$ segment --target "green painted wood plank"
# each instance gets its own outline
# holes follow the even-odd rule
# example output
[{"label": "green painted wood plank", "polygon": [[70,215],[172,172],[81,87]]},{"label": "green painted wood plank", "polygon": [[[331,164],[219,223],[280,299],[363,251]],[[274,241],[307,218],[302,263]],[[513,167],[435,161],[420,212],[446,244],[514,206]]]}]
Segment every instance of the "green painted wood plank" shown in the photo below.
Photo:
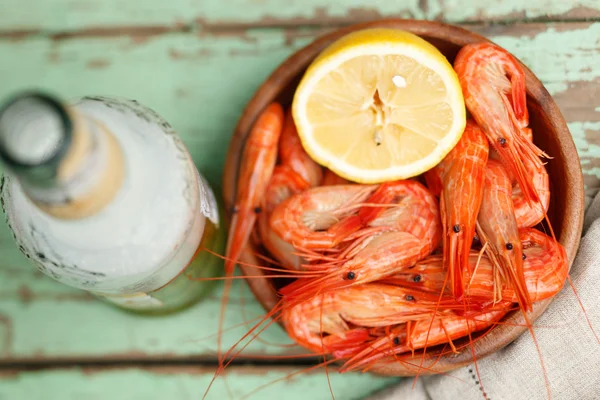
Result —
[{"label": "green painted wood plank", "polygon": [[[24,372],[0,376],[0,399],[41,400],[53,400],[57,399],[70,400],[126,400],[201,399],[213,375],[213,369],[188,367],[167,367],[147,369],[82,369],[48,370],[33,372]],[[235,367],[228,370],[226,379],[218,378],[210,389],[207,399],[237,399],[330,400],[331,396],[325,374],[321,371],[284,378],[300,369],[282,368]],[[330,376],[332,389],[337,399],[350,400],[358,400],[397,381],[397,379],[378,377],[361,373],[341,374],[331,371]],[[271,382],[275,382],[245,398],[253,391]]]},{"label": "green painted wood plank", "polygon": [[[309,42],[318,30],[291,34],[287,30],[250,30],[242,36],[177,33],[155,36],[143,42],[126,37],[98,38],[91,37],[59,41],[38,37],[18,41],[0,40],[0,99],[16,90],[32,86],[55,91],[67,97],[89,94],[109,94],[136,98],[166,117],[179,132],[190,149],[197,165],[219,192],[220,173],[228,140],[242,109],[260,83],[290,53]],[[216,338],[196,343],[192,341],[215,333],[219,291],[212,298],[183,313],[158,319],[140,318],[120,312],[97,301],[90,301],[78,291],[62,286],[35,272],[17,250],[5,226],[0,226],[0,360],[83,358],[214,357]],[[579,150],[589,186],[600,186],[600,97],[596,96],[600,83],[600,70],[594,67],[600,64],[600,23],[567,23],[558,25],[522,24],[506,27],[471,26],[516,54],[539,76],[555,96],[569,123]],[[255,341],[247,350],[248,354],[280,354],[284,349]],[[284,333],[276,326],[261,336],[268,343],[288,343]],[[232,307],[225,325],[232,326],[244,319],[239,307]],[[225,336],[224,345],[229,346],[245,331],[243,326]],[[261,309],[256,303],[248,301],[249,313],[259,314]],[[246,290],[244,297],[252,297]]]},{"label": "green painted wood plank", "polygon": [[[0,362],[19,361],[35,362],[41,360],[138,360],[167,358],[174,359],[216,359],[216,337],[221,293],[220,286],[212,296],[193,307],[176,314],[157,317],[144,317],[128,313],[93,298],[78,290],[62,286],[44,277],[27,279],[23,273],[21,280],[16,278],[6,279],[6,273],[2,273],[3,287],[11,287],[1,292],[0,305]],[[250,327],[264,317],[264,311],[254,299],[245,284],[235,283],[233,293],[224,324],[226,330],[222,336],[223,349],[228,349],[244,335]],[[289,347],[292,343],[283,330],[277,325],[273,325],[245,349],[240,357],[262,356],[280,354],[307,354],[299,347]],[[240,299],[244,300],[244,306],[240,305]]]},{"label": "green painted wood plank", "polygon": [[124,2],[117,0],[1,0],[0,9],[9,11],[0,14],[0,29],[5,32],[19,30],[40,30],[59,31],[82,30],[98,27],[119,27],[128,29],[134,26],[150,26],[172,28],[194,25],[205,28],[223,25],[279,25],[294,26],[306,24],[327,26],[353,23],[383,17],[394,17],[443,20],[452,22],[463,21],[509,21],[538,18],[567,20],[587,18],[596,18],[600,16],[600,4],[595,0],[564,1],[560,0],[533,0],[526,2],[515,0],[482,0],[475,2],[468,0],[408,0],[397,2],[378,0],[349,0],[337,3],[326,0],[292,0],[284,4],[277,0],[229,0],[225,6],[221,0],[172,0],[168,2],[157,0],[135,0]]}]

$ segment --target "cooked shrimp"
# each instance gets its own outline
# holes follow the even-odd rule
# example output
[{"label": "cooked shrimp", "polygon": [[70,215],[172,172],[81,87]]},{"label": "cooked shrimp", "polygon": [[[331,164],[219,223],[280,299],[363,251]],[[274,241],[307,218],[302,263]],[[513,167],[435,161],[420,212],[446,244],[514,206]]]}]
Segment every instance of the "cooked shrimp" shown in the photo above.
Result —
[{"label": "cooked shrimp", "polygon": [[377,187],[376,185],[355,185],[324,186],[313,188],[289,198],[278,205],[273,212],[270,221],[271,228],[279,237],[297,248],[324,249],[334,247],[347,237],[361,228],[360,220],[355,215],[357,210],[352,208],[354,204],[364,202]]},{"label": "cooked shrimp", "polygon": [[300,193],[310,188],[310,184],[306,181],[289,167],[281,165],[275,167],[274,173],[268,186],[266,192],[263,210],[259,218],[258,224],[261,239],[264,246],[270,253],[274,257],[286,268],[299,270],[302,262],[299,256],[295,254],[295,250],[293,246],[282,239],[272,231],[269,221],[272,212],[278,204],[289,197],[294,194]]},{"label": "cooked shrimp", "polygon": [[[241,160],[233,215],[230,223],[228,240],[226,246],[225,275],[229,277],[233,276],[235,265],[248,241],[261,208],[262,199],[275,167],[277,155],[277,147],[283,124],[283,110],[281,105],[277,103],[272,103],[261,114],[252,128],[247,140]],[[218,355],[220,364],[221,331],[224,315],[232,280],[228,279],[225,283],[219,322]]]},{"label": "cooked shrimp", "polygon": [[455,60],[454,67],[462,87],[466,106],[488,138],[490,143],[499,155],[504,165],[519,184],[528,203],[533,204],[540,201],[540,197],[536,190],[530,174],[527,172],[526,163],[538,167],[541,162],[539,157],[547,155],[527,139],[527,133],[523,130],[528,126],[529,118],[526,101],[525,74],[520,64],[510,53],[494,44],[482,42],[464,46],[459,52]]},{"label": "cooked shrimp", "polygon": [[[524,228],[519,231],[519,238],[523,246],[523,264],[524,276],[528,292],[532,302],[537,302],[551,297],[557,294],[563,287],[568,273],[568,263],[565,251],[562,245],[547,235],[533,228]],[[465,294],[469,299],[471,304],[475,301],[486,303],[501,301],[517,302],[517,297],[512,287],[506,284],[499,291],[494,281],[495,277],[494,266],[485,254],[481,255],[475,251],[471,251],[469,260],[471,274],[465,269],[463,278],[467,284]],[[383,283],[392,284],[434,293],[438,293],[443,289],[446,276],[445,264],[441,255],[432,255],[420,261],[413,267],[409,268],[381,281]]]},{"label": "cooked shrimp", "polygon": [[290,108],[285,114],[285,120],[279,143],[279,157],[282,165],[287,165],[313,187],[319,185],[323,178],[323,168],[312,159],[306,152],[303,147],[295,126]]},{"label": "cooked shrimp", "polygon": [[475,233],[477,219],[483,196],[485,170],[487,165],[489,146],[488,141],[484,134],[474,121],[469,119],[462,137],[456,146],[429,175],[438,174],[441,180],[440,210],[443,228],[443,244],[444,264],[448,269],[452,293],[457,299],[461,298],[464,292],[464,283],[462,279],[462,271],[469,268],[468,257]]},{"label": "cooked shrimp", "polygon": [[[450,315],[436,316],[433,320],[427,319],[418,320],[411,324],[407,323],[397,326],[387,335],[376,339],[368,343],[361,352],[357,353],[345,363],[340,372],[345,372],[372,365],[377,361],[386,362],[386,356],[388,362],[397,362],[397,358],[392,356],[412,352],[419,349],[428,348],[441,344],[447,343],[454,349],[453,341],[494,325],[510,310],[510,302],[498,306],[496,310],[473,314],[468,316]],[[420,368],[415,365],[415,369]]]},{"label": "cooked shrimp", "polygon": [[298,280],[279,290],[289,300],[293,299],[300,300],[310,298],[319,293],[379,280],[415,263],[432,252],[441,240],[441,226],[438,207],[434,197],[425,187],[416,181],[407,180],[382,184],[359,211],[358,216],[366,232],[374,234],[367,236],[360,236],[356,239],[358,244],[337,263],[314,264],[307,266],[310,270],[324,275],[317,278]]},{"label": "cooked shrimp", "polygon": [[371,283],[329,292],[301,302],[285,305],[285,298],[282,315],[282,320],[289,336],[297,343],[320,354],[324,350],[329,353],[337,349],[359,346],[369,338],[368,330],[363,327],[380,327],[397,324],[410,320],[431,319],[439,300],[438,296],[389,285]]},{"label": "cooked shrimp", "polygon": [[524,276],[522,253],[522,246],[519,236],[512,199],[512,186],[509,178],[502,164],[494,160],[489,160],[486,168],[484,193],[478,218],[477,229],[478,236],[486,248],[486,253],[493,264],[497,266],[502,279],[507,282],[514,289],[521,307],[526,311],[531,310],[531,300],[527,288]]}]

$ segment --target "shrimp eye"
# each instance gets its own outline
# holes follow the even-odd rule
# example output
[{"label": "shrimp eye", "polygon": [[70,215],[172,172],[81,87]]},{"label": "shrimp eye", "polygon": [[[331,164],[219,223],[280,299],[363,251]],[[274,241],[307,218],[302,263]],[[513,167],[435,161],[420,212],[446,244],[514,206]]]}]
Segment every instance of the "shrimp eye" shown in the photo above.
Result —
[{"label": "shrimp eye", "polygon": [[233,206],[231,210],[232,215],[233,214],[235,214],[239,211],[238,210],[237,206]]},{"label": "shrimp eye", "polygon": [[500,145],[504,146],[506,143],[506,139],[504,138],[500,138],[499,141]]},{"label": "shrimp eye", "polygon": [[460,226],[457,224],[453,226],[453,230],[455,233],[459,233],[460,231]]},{"label": "shrimp eye", "polygon": [[261,210],[262,212],[261,207],[256,207],[255,206],[254,211],[256,214],[260,214]]},{"label": "shrimp eye", "polygon": [[413,296],[409,294],[410,295],[406,295],[406,297],[405,297],[407,301],[414,301],[414,296]]},{"label": "shrimp eye", "polygon": [[512,250],[513,248],[513,244],[511,243],[507,243],[506,245],[506,249],[508,250]]},{"label": "shrimp eye", "polygon": [[417,275],[413,277],[413,281],[416,282],[420,282],[422,278],[421,275]]},{"label": "shrimp eye", "polygon": [[399,337],[395,337],[393,340],[394,345],[398,346],[399,344],[400,346],[400,339]]},{"label": "shrimp eye", "polygon": [[348,272],[347,277],[348,280],[352,280],[355,279],[356,275],[354,272]]},{"label": "shrimp eye", "polygon": [[522,258],[524,261],[527,257],[526,254],[522,254]]}]

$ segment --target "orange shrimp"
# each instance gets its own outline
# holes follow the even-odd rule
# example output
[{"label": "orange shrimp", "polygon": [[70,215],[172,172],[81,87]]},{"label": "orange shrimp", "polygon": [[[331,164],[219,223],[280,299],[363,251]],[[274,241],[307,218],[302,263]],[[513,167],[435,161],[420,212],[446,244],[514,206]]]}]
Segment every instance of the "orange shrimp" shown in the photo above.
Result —
[{"label": "orange shrimp", "polygon": [[405,353],[411,353],[418,349],[429,348],[436,345],[449,343],[453,351],[456,351],[453,341],[494,325],[510,310],[510,303],[505,302],[492,311],[483,312],[465,316],[461,316],[452,314],[436,316],[433,320],[423,319],[400,325],[391,330],[389,334],[371,341],[362,351],[354,354],[343,366],[339,372],[345,372],[372,365],[377,361],[386,362],[397,362],[398,358],[393,356]]},{"label": "orange shrimp", "polygon": [[343,185],[350,184],[351,182],[339,176],[329,169],[325,169],[325,174],[324,172],[323,178],[320,184],[322,186]]},{"label": "orange shrimp", "polygon": [[475,233],[477,219],[483,195],[485,169],[487,164],[489,148],[488,141],[484,134],[474,121],[469,119],[462,137],[454,148],[430,174],[437,173],[441,179],[442,190],[440,200],[440,208],[443,230],[443,244],[444,264],[448,269],[452,293],[457,299],[461,299],[464,292],[464,284],[462,280],[462,270],[469,267],[468,257]]},{"label": "orange shrimp", "polygon": [[246,244],[258,214],[261,210],[262,200],[276,164],[277,152],[277,147],[283,124],[283,110],[281,105],[277,103],[271,103],[258,118],[249,135],[245,146],[238,178],[237,193],[233,215],[231,220],[226,251],[225,273],[232,276],[235,264],[243,248]]},{"label": "orange shrimp", "polygon": [[550,189],[549,176],[543,164],[531,164],[528,160],[524,160],[525,165],[529,174],[532,178],[533,184],[539,197],[540,201],[533,204],[528,202],[519,184],[514,185],[512,191],[512,197],[516,220],[519,228],[531,227],[536,225],[545,219],[548,209],[550,201]]},{"label": "orange shrimp", "polygon": [[525,312],[531,310],[531,299],[528,293],[523,271],[522,246],[519,235],[512,199],[512,185],[504,167],[498,162],[490,159],[486,168],[484,193],[477,224],[477,232],[480,239],[486,248],[486,253],[494,265],[498,267],[499,272],[504,280],[514,289],[521,307]]},{"label": "orange shrimp", "polygon": [[464,46],[459,52],[454,63],[454,68],[459,78],[463,91],[466,106],[474,118],[487,136],[492,147],[496,150],[505,166],[515,178],[522,190],[525,199],[531,204],[539,202],[539,197],[525,163],[538,167],[541,163],[540,156],[548,156],[531,141],[529,141],[523,131],[529,124],[529,118],[526,101],[525,73],[518,61],[509,53],[495,44],[482,42]]},{"label": "orange shrimp", "polygon": [[360,220],[354,215],[356,210],[352,208],[353,204],[362,202],[378,187],[375,185],[355,185],[324,186],[316,187],[290,197],[278,205],[273,212],[270,219],[271,228],[279,237],[297,248],[308,249],[325,249],[334,247],[347,237],[361,228]]},{"label": "orange shrimp", "polygon": [[[226,249],[226,256],[224,265],[226,278],[233,276],[235,265],[247,243],[261,208],[262,200],[267,186],[270,180],[276,163],[278,142],[280,137],[283,121],[283,107],[277,103],[272,103],[261,113],[248,136],[240,165],[234,210],[229,229],[229,234]],[[222,300],[219,325],[219,333],[221,332],[224,315],[232,280],[226,279]],[[220,349],[221,334],[218,338],[218,357],[221,364]]]},{"label": "orange shrimp", "polygon": [[302,192],[310,188],[310,184],[288,166],[281,165],[276,166],[266,191],[264,203],[263,211],[259,217],[258,226],[262,244],[270,253],[274,257],[286,268],[299,270],[302,262],[299,256],[294,254],[295,250],[292,245],[286,242],[273,232],[269,223],[269,219],[276,206],[284,200],[294,194]]},{"label": "orange shrimp", "polygon": [[[519,236],[522,243],[525,258],[524,262],[525,278],[527,285],[527,289],[531,296],[531,301],[536,302],[551,297],[557,294],[563,287],[568,275],[569,264],[565,249],[558,241],[538,230],[533,228],[524,228],[519,231]],[[503,292],[503,297],[512,301],[516,301],[516,295],[509,288]]]},{"label": "orange shrimp", "polygon": [[431,319],[440,297],[409,289],[388,285],[371,283],[328,292],[302,302],[283,305],[282,321],[290,338],[302,346],[317,353],[330,353],[336,350],[343,350],[347,352],[349,348],[357,348],[369,339],[370,335],[365,327],[382,327],[398,324],[409,320],[414,321],[424,318]]},{"label": "orange shrimp", "polygon": [[319,185],[323,178],[323,168],[312,159],[310,157],[303,148],[301,141],[298,135],[291,111],[289,108],[285,116],[284,124],[279,144],[279,157],[282,165],[287,165],[313,187]]},{"label": "orange shrimp", "polygon": [[[416,181],[408,180],[381,184],[360,210],[358,214],[365,231],[374,234],[361,236],[339,262],[308,265],[307,269],[324,275],[317,278],[298,280],[279,290],[289,302],[293,298],[299,301],[327,291],[376,281],[412,265],[432,252],[441,241],[441,226],[438,207],[434,197],[425,187]],[[379,208],[375,205],[387,205]]]},{"label": "orange shrimp", "polygon": [[[568,273],[568,262],[564,248],[560,243],[538,230],[531,228],[524,228],[519,231],[519,237],[523,247],[523,263],[524,275],[528,292],[533,303],[555,296],[563,287]],[[480,257],[479,253],[472,251],[469,257],[470,268],[464,270],[464,279],[467,283],[465,296],[469,298],[471,305],[473,300],[483,302],[504,301],[517,302],[517,297],[512,287],[506,285],[498,291],[497,286],[494,282],[495,276],[494,266],[485,254]],[[409,268],[381,281],[382,283],[393,284],[423,291],[438,293],[444,288],[446,272],[445,263],[440,255],[432,255],[420,261],[413,267]]]},{"label": "orange shrimp", "polygon": [[[532,205],[528,202],[515,178],[512,175],[508,169],[507,172],[513,183],[513,193],[512,195],[515,214],[519,228],[530,227],[534,226],[542,221],[545,217],[548,210],[550,200],[549,177],[544,165],[541,163],[532,164],[529,159],[522,160],[528,173],[532,178],[532,182],[541,201]],[[532,142],[533,137],[531,128],[523,128],[523,134],[528,141]],[[501,159],[497,152],[492,149],[490,152],[490,158],[501,161]]]}]

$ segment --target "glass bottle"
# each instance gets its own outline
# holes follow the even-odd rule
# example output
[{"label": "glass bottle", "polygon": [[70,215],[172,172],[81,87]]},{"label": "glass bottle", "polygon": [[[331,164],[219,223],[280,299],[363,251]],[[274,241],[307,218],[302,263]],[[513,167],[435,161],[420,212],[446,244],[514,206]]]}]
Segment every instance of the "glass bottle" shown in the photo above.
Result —
[{"label": "glass bottle", "polygon": [[222,267],[222,260],[201,249],[208,249],[223,255],[225,237],[220,208],[208,183],[198,172],[184,144],[168,123],[153,111],[135,101],[109,97],[85,97],[66,104],[44,93],[33,92],[18,94],[0,109],[0,158],[5,170],[0,187],[2,206],[19,249],[43,272],[59,282],[88,291],[123,308],[144,313],[162,314],[181,309],[194,303],[208,293],[214,285],[199,279],[218,275]]}]

